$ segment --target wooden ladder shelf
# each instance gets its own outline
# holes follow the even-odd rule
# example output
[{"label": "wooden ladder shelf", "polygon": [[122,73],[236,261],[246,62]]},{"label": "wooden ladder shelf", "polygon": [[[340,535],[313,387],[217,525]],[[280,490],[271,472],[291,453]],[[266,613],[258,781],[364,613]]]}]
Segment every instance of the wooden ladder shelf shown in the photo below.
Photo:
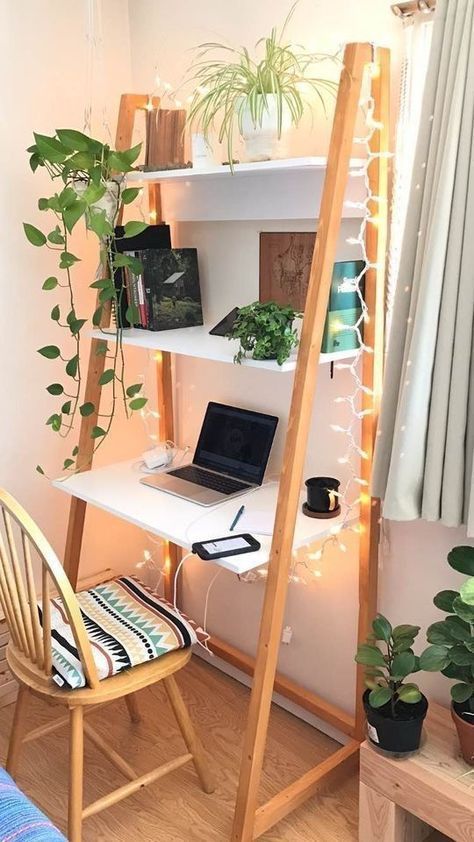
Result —
[{"label": "wooden ladder shelf", "polygon": [[[362,418],[362,447],[368,457],[362,464],[362,477],[369,481],[382,384],[384,315],[384,289],[388,207],[388,162],[389,126],[389,51],[364,42],[346,45],[336,106],[294,383],[257,652],[255,660],[221,640],[210,641],[216,654],[254,677],[243,747],[238,792],[231,838],[233,842],[252,842],[297,807],[339,772],[355,766],[364,728],[364,716],[361,704],[363,675],[358,671],[355,718],[276,672],[292,555],[293,538],[318,371],[318,363],[350,163],[350,159],[364,73],[370,64],[374,118],[380,126],[371,140],[371,151],[378,154],[371,160],[368,173],[371,193],[378,198],[371,211],[378,216],[378,225],[368,225],[366,244],[369,266],[365,278],[365,297],[371,319],[365,326],[365,342],[374,349],[363,357],[364,409],[372,410]],[[257,804],[272,698],[275,689],[351,737],[350,742],[264,804]],[[376,501],[363,494],[360,515],[359,600],[358,640],[364,640],[376,609],[380,509]],[[173,439],[173,392],[171,354],[160,353],[157,360],[160,436]],[[73,586],[77,584],[86,502],[72,498],[66,550],[65,566]],[[146,96],[124,94],[121,101],[117,139],[118,149],[131,145],[135,111],[147,107]],[[100,396],[97,367],[104,358],[96,355],[93,339],[87,385],[91,399],[98,411]],[[96,422],[95,417],[83,418],[79,458],[85,454],[91,462],[90,429]],[[161,219],[160,185],[150,184],[149,205],[157,220]],[[171,544],[168,551],[169,574],[166,589],[169,596],[180,550]]]}]

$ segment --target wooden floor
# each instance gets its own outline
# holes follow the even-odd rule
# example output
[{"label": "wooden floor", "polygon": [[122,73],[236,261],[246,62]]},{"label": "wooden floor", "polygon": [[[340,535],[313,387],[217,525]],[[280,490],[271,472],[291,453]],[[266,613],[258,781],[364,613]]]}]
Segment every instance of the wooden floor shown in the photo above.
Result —
[{"label": "wooden floor", "polygon": [[[184,767],[134,796],[85,822],[82,842],[128,842],[139,839],[143,842],[228,842],[237,782],[240,745],[246,720],[249,691],[239,683],[195,658],[180,675],[179,682],[193,718],[199,728],[216,773],[217,787],[214,795],[206,795],[200,790],[192,766]],[[91,715],[91,722],[141,773],[182,752],[183,745],[162,689],[158,686],[141,692],[139,700],[144,721],[132,726],[123,703],[115,703]],[[315,797],[261,838],[267,842],[357,842],[357,779],[349,777],[332,790]],[[262,799],[271,795],[338,748],[335,742],[280,708],[274,706],[262,785]],[[67,732],[63,730],[25,746],[17,782],[33,800],[41,806],[61,829],[65,828],[67,773]],[[87,740],[85,802],[94,800],[125,781]],[[4,762],[13,708],[0,709],[0,762]],[[35,700],[32,707],[32,725],[42,724],[56,715],[56,711]],[[441,842],[441,836],[435,836],[430,842]]]}]

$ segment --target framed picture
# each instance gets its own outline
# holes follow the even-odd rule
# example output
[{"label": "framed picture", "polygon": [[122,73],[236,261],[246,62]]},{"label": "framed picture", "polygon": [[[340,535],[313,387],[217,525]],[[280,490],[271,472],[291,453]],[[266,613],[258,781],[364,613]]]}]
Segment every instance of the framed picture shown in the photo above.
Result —
[{"label": "framed picture", "polygon": [[259,295],[261,302],[274,301],[282,306],[289,305],[298,311],[304,309],[315,240],[315,232],[261,232],[260,237],[260,252]]}]

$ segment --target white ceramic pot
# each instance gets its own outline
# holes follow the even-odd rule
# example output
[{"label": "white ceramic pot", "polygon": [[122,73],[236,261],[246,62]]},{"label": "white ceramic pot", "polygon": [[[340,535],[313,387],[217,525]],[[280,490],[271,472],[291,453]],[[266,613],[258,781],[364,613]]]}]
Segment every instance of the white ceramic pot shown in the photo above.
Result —
[{"label": "white ceramic pot", "polygon": [[[99,212],[105,210],[107,220],[113,224],[119,207],[123,178],[118,178],[107,181],[106,191],[101,199],[90,206],[90,213]],[[78,180],[74,182],[74,190],[80,198],[88,186],[87,182]]]},{"label": "white ceramic pot", "polygon": [[262,114],[261,125],[253,120],[248,103],[244,107],[241,120],[242,136],[245,143],[246,157],[248,161],[262,161],[286,157],[287,135],[291,125],[291,115],[287,105],[283,102],[281,133],[279,138],[278,131],[278,121],[277,98],[276,94],[267,94],[265,107]]}]

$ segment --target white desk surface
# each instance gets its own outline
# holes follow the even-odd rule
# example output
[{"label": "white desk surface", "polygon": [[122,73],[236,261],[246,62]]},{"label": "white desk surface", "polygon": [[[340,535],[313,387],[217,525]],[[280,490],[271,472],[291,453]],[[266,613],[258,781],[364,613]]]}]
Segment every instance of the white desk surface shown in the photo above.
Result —
[{"label": "white desk surface", "polygon": [[[140,480],[144,475],[139,471],[140,458],[69,476],[66,480],[57,480],[53,483],[56,488],[107,511],[148,531],[189,550],[194,542],[218,538],[239,533],[238,525],[233,533],[229,532],[229,527],[240,506],[244,504],[247,512],[276,511],[278,487],[276,483],[265,485],[257,490],[212,507],[204,507],[142,484]],[[332,528],[342,521],[342,516],[328,520],[313,519],[303,515],[300,508],[296,523],[294,549],[315,543],[330,534]],[[253,553],[232,556],[213,562],[235,573],[242,573],[268,563],[271,544],[271,536],[254,533],[261,544],[261,549]],[[301,504],[306,496],[302,490]]]}]

